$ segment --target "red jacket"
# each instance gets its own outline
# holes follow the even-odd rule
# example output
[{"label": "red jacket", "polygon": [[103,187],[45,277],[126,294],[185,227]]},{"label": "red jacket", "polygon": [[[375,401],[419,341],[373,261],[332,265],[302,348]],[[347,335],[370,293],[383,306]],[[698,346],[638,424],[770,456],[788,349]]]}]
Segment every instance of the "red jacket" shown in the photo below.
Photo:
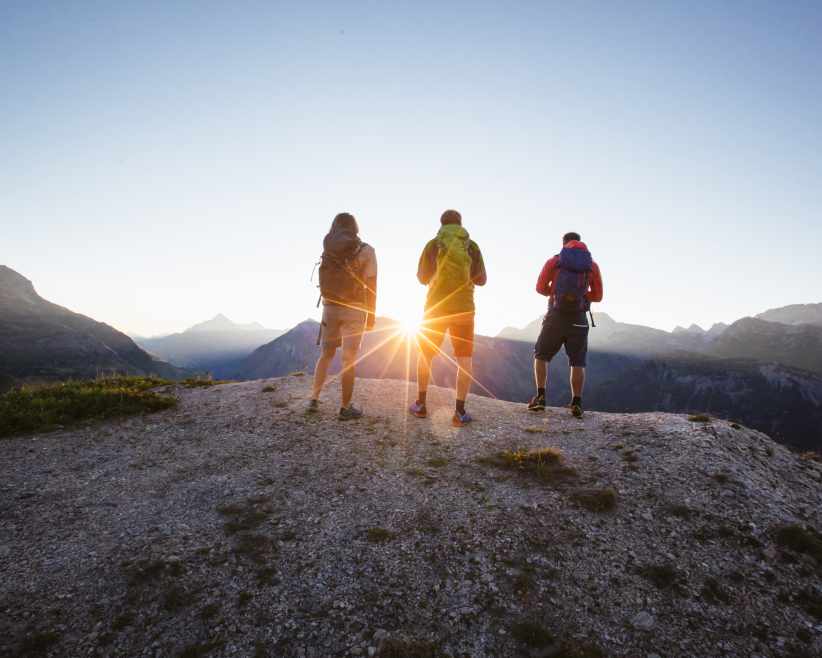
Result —
[{"label": "red jacket", "polygon": [[[540,273],[536,286],[536,291],[541,295],[551,297],[553,288],[558,272],[558,266],[559,256],[557,255],[549,259],[545,264]],[[603,286],[602,279],[599,267],[595,261],[592,265],[592,271],[589,283],[589,290],[586,295],[589,302],[600,302],[603,297]],[[580,249],[587,250],[587,246],[582,242],[573,240],[564,245],[565,248]]]}]

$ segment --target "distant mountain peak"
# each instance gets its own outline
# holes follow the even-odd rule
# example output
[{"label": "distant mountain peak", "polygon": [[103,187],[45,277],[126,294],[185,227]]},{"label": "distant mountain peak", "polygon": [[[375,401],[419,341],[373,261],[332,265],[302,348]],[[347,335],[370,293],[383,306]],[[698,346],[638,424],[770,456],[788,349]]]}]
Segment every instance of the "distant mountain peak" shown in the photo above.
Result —
[{"label": "distant mountain peak", "polygon": [[811,324],[822,326],[822,303],[811,303],[809,304],[795,304],[768,310],[755,316],[757,319],[784,324]]},{"label": "distant mountain peak", "polygon": [[246,324],[239,324],[232,321],[224,314],[219,313],[211,319],[193,326],[185,330],[184,333],[207,332],[242,331],[267,331],[266,327],[257,322],[253,322]]},{"label": "distant mountain peak", "polygon": [[0,296],[16,298],[30,302],[38,301],[40,299],[34,288],[32,282],[14,270],[4,265],[0,265]]},{"label": "distant mountain peak", "polygon": [[674,334],[680,334],[684,333],[701,335],[706,333],[704,329],[698,325],[693,322],[689,327],[685,328],[681,326],[677,326],[673,331]]}]

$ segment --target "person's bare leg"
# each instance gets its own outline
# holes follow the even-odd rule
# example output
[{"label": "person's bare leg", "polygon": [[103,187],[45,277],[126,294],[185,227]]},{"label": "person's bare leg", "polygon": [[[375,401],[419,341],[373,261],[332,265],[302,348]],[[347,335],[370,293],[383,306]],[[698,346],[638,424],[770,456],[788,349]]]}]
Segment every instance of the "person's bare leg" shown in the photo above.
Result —
[{"label": "person's bare leg", "polygon": [[585,380],[585,367],[571,367],[570,372],[570,382],[573,398],[581,398]]},{"label": "person's bare leg", "polygon": [[547,362],[536,358],[534,360],[534,372],[536,388],[538,389],[543,388],[547,388]]},{"label": "person's bare leg", "polygon": [[336,347],[324,345],[320,356],[317,362],[315,369],[314,381],[312,393],[312,399],[317,400],[326,381],[328,369],[336,353]]},{"label": "person's bare leg", "polygon": [[359,340],[348,342],[344,341],[342,354],[341,391],[341,408],[347,408],[351,402],[353,394],[355,378],[355,369],[359,347]]},{"label": "person's bare leg", "polygon": [[423,395],[426,394],[430,378],[432,356],[428,355],[424,350],[420,349],[418,354],[417,367],[418,400],[421,400]]},{"label": "person's bare leg", "polygon": [[456,383],[456,399],[465,401],[470,387],[472,375],[472,357],[456,357],[458,368]]}]

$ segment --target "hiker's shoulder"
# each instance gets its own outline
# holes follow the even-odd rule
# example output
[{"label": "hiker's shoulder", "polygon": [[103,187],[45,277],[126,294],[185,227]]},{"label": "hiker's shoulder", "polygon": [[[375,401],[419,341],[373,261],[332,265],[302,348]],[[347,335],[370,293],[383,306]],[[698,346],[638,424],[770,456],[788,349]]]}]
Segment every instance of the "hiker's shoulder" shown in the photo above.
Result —
[{"label": "hiker's shoulder", "polygon": [[367,243],[363,242],[361,246],[357,255],[358,260],[363,263],[371,263],[376,262],[376,251],[373,246]]}]

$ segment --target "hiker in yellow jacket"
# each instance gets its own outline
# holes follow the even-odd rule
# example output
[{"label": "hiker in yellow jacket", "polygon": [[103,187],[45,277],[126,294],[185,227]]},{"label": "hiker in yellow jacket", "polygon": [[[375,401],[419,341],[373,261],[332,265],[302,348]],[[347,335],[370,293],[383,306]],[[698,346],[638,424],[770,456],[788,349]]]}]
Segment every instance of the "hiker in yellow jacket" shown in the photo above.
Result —
[{"label": "hiker in yellow jacket", "polygon": [[474,337],[474,287],[485,285],[487,277],[480,249],[462,226],[462,216],[455,210],[446,210],[441,217],[441,227],[436,237],[427,243],[420,258],[417,277],[421,284],[428,286],[424,319],[419,334],[419,353],[417,367],[418,397],[408,411],[419,419],[427,416],[426,399],[432,360],[442,345],[445,333],[449,333],[458,369],[456,384],[456,404],[452,422],[456,427],[464,426],[473,420],[464,407],[472,376],[472,360]]}]

